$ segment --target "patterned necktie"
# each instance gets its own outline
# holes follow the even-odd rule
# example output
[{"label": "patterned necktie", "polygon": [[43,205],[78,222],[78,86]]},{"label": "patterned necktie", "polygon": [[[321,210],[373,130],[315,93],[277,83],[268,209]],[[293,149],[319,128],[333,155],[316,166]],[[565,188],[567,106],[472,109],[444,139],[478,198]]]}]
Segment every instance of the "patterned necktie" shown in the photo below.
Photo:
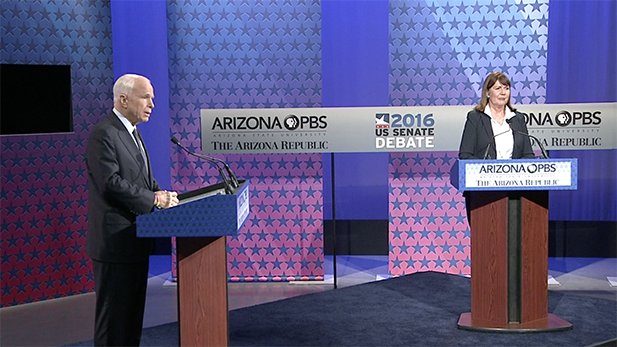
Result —
[{"label": "patterned necktie", "polygon": [[148,171],[147,158],[142,143],[141,138],[138,133],[137,130],[137,128],[135,128],[132,134],[133,134],[142,158],[146,169],[146,171]]}]

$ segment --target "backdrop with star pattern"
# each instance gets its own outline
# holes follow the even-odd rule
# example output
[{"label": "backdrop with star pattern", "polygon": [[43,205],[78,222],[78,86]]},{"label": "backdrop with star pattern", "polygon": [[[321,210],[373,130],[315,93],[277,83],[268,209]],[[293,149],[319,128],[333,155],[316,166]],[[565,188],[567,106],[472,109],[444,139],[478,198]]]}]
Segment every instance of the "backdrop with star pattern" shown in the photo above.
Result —
[{"label": "backdrop with star pattern", "polygon": [[[85,144],[91,126],[104,117],[112,105],[113,68],[110,3],[90,0],[24,1],[1,1],[2,63],[43,64],[71,64],[73,77],[74,134],[0,137],[1,271],[2,307],[93,291],[93,284],[89,260],[84,251],[87,222],[87,184],[84,161]],[[181,138],[193,151],[200,148],[199,108],[322,107],[322,39],[328,32],[322,28],[322,5],[320,1],[284,0],[203,0],[167,3],[170,91],[170,136]],[[483,77],[496,69],[506,72],[513,82],[513,101],[516,105],[546,102],[548,22],[549,0],[425,1],[391,0],[388,5],[389,105],[475,105]],[[311,154],[223,155],[240,178],[251,179],[251,217],[241,235],[229,239],[229,270],[232,281],[323,279],[324,168],[321,155]],[[383,182],[389,202],[390,273],[396,275],[430,270],[461,274],[469,274],[469,235],[462,197],[448,185],[449,170],[457,153],[426,153],[390,154],[388,162],[388,182]],[[218,172],[200,161],[172,148],[171,183],[175,190],[188,191],[217,182]]]}]

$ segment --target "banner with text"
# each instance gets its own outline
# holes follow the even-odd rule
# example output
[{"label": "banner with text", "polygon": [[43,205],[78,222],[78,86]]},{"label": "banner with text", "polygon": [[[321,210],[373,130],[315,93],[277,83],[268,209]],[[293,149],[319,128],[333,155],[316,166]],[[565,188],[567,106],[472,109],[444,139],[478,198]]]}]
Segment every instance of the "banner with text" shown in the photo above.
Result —
[{"label": "banner with text", "polygon": [[[273,109],[201,109],[202,151],[206,153],[306,153],[335,152],[397,152],[420,151],[458,151],[466,115],[474,106],[460,106],[361,107],[353,108],[295,108]],[[617,103],[596,103],[592,104],[543,104],[518,106],[519,111],[525,113],[529,134],[539,139],[548,150],[601,149],[617,149]],[[536,145],[532,139],[532,145],[537,149]]]}]

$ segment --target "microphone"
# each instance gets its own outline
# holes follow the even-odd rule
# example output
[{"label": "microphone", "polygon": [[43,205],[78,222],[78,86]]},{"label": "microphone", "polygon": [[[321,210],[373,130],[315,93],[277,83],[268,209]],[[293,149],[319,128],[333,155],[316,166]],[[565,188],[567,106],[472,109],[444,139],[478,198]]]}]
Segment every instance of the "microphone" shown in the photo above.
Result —
[{"label": "microphone", "polygon": [[[198,154],[191,151],[179,142],[176,137],[172,137],[171,140],[173,143],[177,145],[189,154],[205,160],[214,164],[218,170],[221,177],[222,177],[225,188],[225,192],[228,194],[233,194],[232,189],[232,185],[228,177],[224,174],[223,170],[218,164],[219,161],[223,161],[219,159],[217,161],[213,158]],[[237,188],[237,185],[233,187],[233,188]]]},{"label": "microphone", "polygon": [[[239,182],[229,166],[226,162],[220,159],[215,157],[205,156],[201,155],[202,159],[206,159],[205,160],[218,162],[224,165],[224,167],[231,182],[233,188],[238,188],[239,186]],[[182,147],[186,150],[179,142],[175,137],[172,137],[171,140],[174,143]]]},{"label": "microphone", "polygon": [[510,131],[505,131],[503,132],[502,132],[493,136],[492,139],[487,146],[486,150],[485,151],[483,159],[490,159],[490,158],[488,155],[489,150],[491,147],[492,143],[493,143],[495,138],[498,136],[508,133]]},{"label": "microphone", "polygon": [[484,160],[487,159],[488,154],[489,150],[491,147],[492,141],[487,145],[483,158]]},{"label": "microphone", "polygon": [[[526,136],[534,140],[538,145],[541,151],[542,155],[544,159],[548,159],[549,158],[547,153],[541,141],[536,137],[527,133],[518,130],[512,129],[512,131],[513,131],[524,136]],[[506,119],[506,122],[511,125],[512,124],[511,117],[510,119]]]}]

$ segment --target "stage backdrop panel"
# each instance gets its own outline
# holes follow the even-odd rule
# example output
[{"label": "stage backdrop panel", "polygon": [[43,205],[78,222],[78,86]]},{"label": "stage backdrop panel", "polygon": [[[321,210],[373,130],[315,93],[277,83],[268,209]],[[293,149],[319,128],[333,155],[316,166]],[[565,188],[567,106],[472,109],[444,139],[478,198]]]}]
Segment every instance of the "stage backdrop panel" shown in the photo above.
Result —
[{"label": "stage backdrop panel", "polygon": [[[551,1],[549,11],[550,15],[547,80],[547,92],[546,101],[552,103],[564,103],[569,102],[584,103],[617,102],[617,44],[617,1],[596,1]],[[575,191],[550,192],[549,206],[550,220],[558,221],[617,222],[617,149],[608,150],[585,152],[573,150],[560,151],[551,155],[561,158],[575,157],[579,159],[579,189]],[[581,25],[581,18],[589,18],[593,25]],[[584,238],[593,239],[593,235],[585,232]],[[612,130],[617,131],[617,125]],[[571,238],[570,242],[577,242]]]},{"label": "stage backdrop panel", "polygon": [[89,257],[85,253],[85,236],[87,228],[87,209],[88,187],[84,155],[90,128],[106,115],[112,107],[112,88],[113,84],[111,27],[109,2],[89,0],[64,2],[58,1],[32,1],[4,0],[0,3],[2,35],[0,49],[0,63],[5,64],[26,64],[71,65],[71,71],[74,133],[0,137],[0,207],[1,306],[11,306],[90,292],[94,287]]},{"label": "stage backdrop panel", "polygon": [[[244,2],[224,1],[212,3],[196,1],[167,3],[169,53],[171,134],[176,137],[192,151],[201,152],[200,109],[319,107],[321,103],[321,7],[318,1],[279,2]],[[321,155],[272,155],[228,155],[219,157],[229,162],[239,179],[251,179],[251,216],[238,237],[230,238],[228,252],[230,279],[237,281],[308,279],[319,279],[324,277],[323,256],[323,211]],[[218,171],[202,160],[189,156],[179,151],[171,151],[172,164],[171,171],[173,189],[182,192],[194,190],[220,180]]]},{"label": "stage backdrop panel", "polygon": [[[484,78],[493,71],[504,71],[512,81],[512,101],[514,105],[545,103],[548,29],[548,0],[488,2],[466,4],[459,1],[437,1],[415,2],[395,0],[390,2],[390,102],[391,106],[468,105],[470,110],[477,102]],[[413,153],[390,153],[389,177],[390,225],[390,244],[389,266],[391,274],[398,275],[430,270],[466,274],[470,274],[469,249],[470,239],[462,196],[447,188],[447,168],[457,155],[447,154]],[[410,200],[414,209],[405,211],[404,207]],[[460,139],[461,131],[451,136]]]},{"label": "stage backdrop panel", "polygon": [[396,276],[425,271],[433,271],[464,275],[471,274],[470,247],[470,231],[467,220],[464,198],[450,182],[450,171],[458,156],[458,152],[423,152],[419,153],[390,153],[389,172],[389,195],[390,227],[389,274]]}]

